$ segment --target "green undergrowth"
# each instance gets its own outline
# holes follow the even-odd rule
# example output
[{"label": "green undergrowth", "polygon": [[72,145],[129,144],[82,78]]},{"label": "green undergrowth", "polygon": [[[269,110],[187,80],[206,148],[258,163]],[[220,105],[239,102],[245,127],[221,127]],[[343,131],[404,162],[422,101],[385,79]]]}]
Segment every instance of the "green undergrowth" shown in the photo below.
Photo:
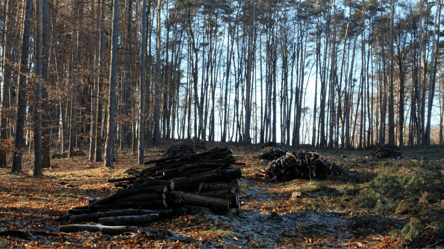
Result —
[{"label": "green undergrowth", "polygon": [[336,176],[323,181],[308,181],[301,190],[310,196],[303,199],[303,210],[316,212],[329,211],[338,211],[350,214],[351,223],[350,228],[359,235],[378,234],[391,235],[393,239],[399,239],[406,246],[418,247],[429,245],[444,238],[444,166],[442,161],[434,160],[429,161],[412,159],[396,160],[378,160],[371,164],[367,161],[361,162],[360,158],[354,158],[346,165],[340,165],[350,171],[348,175],[338,177]]}]

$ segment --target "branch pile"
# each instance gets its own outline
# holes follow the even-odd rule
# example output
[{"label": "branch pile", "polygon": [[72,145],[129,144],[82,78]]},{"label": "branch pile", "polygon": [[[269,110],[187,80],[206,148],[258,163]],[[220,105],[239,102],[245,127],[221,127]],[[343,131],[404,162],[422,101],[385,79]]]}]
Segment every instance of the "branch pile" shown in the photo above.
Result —
[{"label": "branch pile", "polygon": [[275,147],[266,147],[255,155],[255,158],[269,160],[274,160],[281,157],[285,155],[286,153],[283,149]]},{"label": "branch pile", "polygon": [[202,153],[186,156],[176,156],[145,162],[145,165],[154,164],[154,166],[133,173],[133,176],[125,178],[108,180],[108,182],[115,182],[117,187],[122,187],[117,192],[105,198],[91,200],[88,206],[70,209],[69,223],[98,222],[103,225],[113,226],[122,225],[145,225],[160,218],[169,216],[176,210],[185,206],[191,206],[207,207],[218,212],[239,212],[240,206],[237,179],[241,177],[241,170],[235,166],[236,162],[232,155],[232,151],[226,148],[216,148]]},{"label": "branch pile", "polygon": [[319,154],[315,152],[288,152],[283,156],[274,160],[264,169],[259,172],[265,179],[283,181],[289,181],[296,178],[309,179],[325,179],[329,175],[341,175],[345,172],[338,166],[328,162]]},{"label": "branch pile", "polygon": [[403,153],[402,149],[394,145],[390,144],[384,144],[384,145],[377,147],[371,154],[373,157],[381,159],[386,158],[391,158],[400,159],[403,157]]}]

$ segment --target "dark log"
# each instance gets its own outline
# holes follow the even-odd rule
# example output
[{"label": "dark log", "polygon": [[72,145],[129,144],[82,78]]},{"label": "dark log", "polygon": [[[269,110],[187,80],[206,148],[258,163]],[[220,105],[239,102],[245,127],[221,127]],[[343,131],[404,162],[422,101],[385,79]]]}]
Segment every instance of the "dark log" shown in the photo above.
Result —
[{"label": "dark log", "polygon": [[89,205],[89,209],[98,209],[98,208],[94,206],[100,206],[111,202],[121,198],[141,193],[167,193],[167,187],[165,186],[147,186],[149,187],[137,188],[131,188],[123,190],[118,191],[114,194],[108,197],[99,200]]},{"label": "dark log", "polygon": [[173,191],[175,186],[174,183],[171,181],[161,180],[159,179],[155,179],[151,177],[140,178],[140,180],[138,184],[136,180],[136,184],[139,188],[143,187],[160,185],[167,186],[169,190]]},{"label": "dark log", "polygon": [[89,206],[82,206],[84,207],[79,207],[73,208],[68,211],[69,214],[87,214],[93,212],[87,207]]},{"label": "dark log", "polygon": [[204,161],[197,161],[199,162],[185,164],[177,168],[163,170],[161,171],[163,176],[170,177],[178,175],[180,175],[186,171],[187,171],[199,168],[203,168],[208,167],[213,169],[219,167],[223,165],[227,162],[228,159],[216,159],[218,160]]},{"label": "dark log", "polygon": [[179,179],[175,179],[173,180],[175,183],[176,189],[180,189],[196,187],[200,182],[223,181],[228,180],[232,180],[237,178],[241,178],[242,174],[240,168],[230,167],[229,168],[223,169],[218,169],[198,175],[194,175],[186,178]]},{"label": "dark log", "polygon": [[204,196],[216,197],[221,198],[229,199],[233,196],[235,196],[236,190],[236,188],[235,187],[231,187],[233,188],[214,190],[215,191],[197,192],[192,193],[194,194]]},{"label": "dark log", "polygon": [[99,223],[105,225],[110,225],[114,226],[119,225],[138,225],[147,226],[149,223],[160,219],[158,215],[146,214],[148,215],[137,215],[121,216],[107,217],[103,217],[99,218]]},{"label": "dark log", "polygon": [[181,174],[182,177],[191,176],[193,175],[202,173],[211,171],[215,168],[206,167],[204,168],[199,168],[190,170],[185,172]]},{"label": "dark log", "polygon": [[220,198],[203,196],[187,193],[178,191],[174,191],[170,193],[171,201],[176,204],[183,204],[214,208],[221,210],[228,210],[229,206],[229,200]]},{"label": "dark log", "polygon": [[156,193],[143,193],[141,194],[134,195],[126,197],[124,197],[117,200],[120,202],[137,202],[142,201],[161,200],[165,200],[166,198],[166,194],[164,193],[160,194]]},{"label": "dark log", "polygon": [[135,177],[129,177],[127,178],[121,178],[113,179],[109,179],[106,181],[110,183],[117,182],[128,181],[132,181],[138,179]]},{"label": "dark log", "polygon": [[91,207],[90,208],[94,210],[105,209],[125,209],[129,208],[138,209],[164,209],[168,208],[168,204],[167,204],[166,200],[156,200],[152,201],[131,202],[121,202],[111,203],[104,205],[95,205]]},{"label": "dark log", "polygon": [[96,232],[101,231],[102,233],[111,235],[122,234],[126,232],[137,232],[137,227],[133,226],[130,227],[126,226],[113,226],[93,225],[75,224],[71,224],[69,225],[60,225],[60,232],[74,232],[85,231]]},{"label": "dark log", "polygon": [[130,210],[121,210],[115,211],[101,212],[89,214],[74,215],[70,216],[70,220],[69,218],[70,223],[91,222],[98,222],[99,218],[106,217],[122,216],[135,215],[151,215],[163,217],[170,215],[173,211],[171,209],[167,210],[146,210],[142,209],[140,210],[128,209]]},{"label": "dark log", "polygon": [[198,190],[198,191],[202,192],[214,190],[226,189],[234,187],[237,187],[237,183],[234,179],[233,181],[227,182],[203,182],[199,183]]}]

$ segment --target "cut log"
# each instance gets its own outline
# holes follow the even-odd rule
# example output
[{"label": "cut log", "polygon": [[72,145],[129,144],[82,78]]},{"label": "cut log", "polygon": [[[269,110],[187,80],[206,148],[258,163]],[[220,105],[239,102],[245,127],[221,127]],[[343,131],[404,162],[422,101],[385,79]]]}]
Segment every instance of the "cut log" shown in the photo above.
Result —
[{"label": "cut log", "polygon": [[79,207],[73,208],[68,211],[69,214],[87,214],[93,212],[87,207],[89,206],[82,206],[84,207]]},{"label": "cut log", "polygon": [[213,183],[206,182],[208,183],[203,182],[199,183],[198,190],[198,191],[203,192],[210,191],[214,190],[227,189],[237,186],[237,183],[234,179],[233,181],[227,182],[211,182]]},{"label": "cut log", "polygon": [[73,224],[69,225],[60,225],[60,232],[74,232],[85,231],[96,232],[100,231],[105,234],[113,235],[122,234],[128,232],[137,232],[137,227],[133,226],[127,227],[129,226],[111,226],[95,225]]},{"label": "cut log", "polygon": [[166,200],[156,200],[152,201],[134,202],[123,202],[111,203],[104,205],[95,205],[90,207],[90,208],[95,210],[104,209],[125,209],[129,208],[138,209],[164,209],[168,208],[168,204],[167,204]]},{"label": "cut log", "polygon": [[147,186],[149,187],[137,188],[132,188],[118,191],[114,194],[108,197],[99,200],[89,205],[89,209],[98,209],[93,207],[98,206],[106,204],[116,200],[120,198],[129,196],[141,193],[167,193],[168,189],[166,186]]},{"label": "cut log", "polygon": [[200,192],[194,192],[193,194],[204,196],[216,197],[221,198],[229,199],[233,196],[234,196],[236,192],[236,188],[234,187],[230,187],[232,188],[216,190],[212,191]]},{"label": "cut log", "polygon": [[160,194],[156,193],[142,193],[144,194],[131,195],[133,196],[124,197],[117,200],[120,202],[135,202],[142,201],[161,200],[165,200],[166,198],[166,194],[164,193]]},{"label": "cut log", "polygon": [[135,225],[146,226],[150,223],[154,221],[159,220],[159,215],[148,214],[146,215],[139,215],[121,216],[107,217],[103,217],[99,218],[99,223],[103,225],[110,225],[114,226],[119,225]]},{"label": "cut log", "polygon": [[105,212],[101,212],[89,214],[74,215],[70,216],[70,223],[91,222],[98,222],[99,218],[106,217],[122,216],[135,215],[153,215],[161,217],[164,217],[169,215],[173,212],[172,211],[171,209],[165,210],[136,210],[131,209],[127,210],[122,210]]},{"label": "cut log", "polygon": [[230,167],[229,168],[223,169],[218,169],[198,175],[194,175],[189,177],[176,180],[174,178],[175,185],[177,189],[182,189],[195,187],[201,182],[221,181],[228,180],[232,180],[237,178],[241,178],[242,174],[240,168]]},{"label": "cut log", "polygon": [[135,177],[129,177],[127,178],[121,178],[113,179],[109,179],[106,181],[110,183],[117,182],[128,181],[132,181],[138,179]]},{"label": "cut log", "polygon": [[139,183],[136,181],[135,185],[140,188],[149,186],[153,186],[160,185],[167,186],[170,191],[174,190],[174,183],[171,181],[162,180],[158,179],[155,179],[151,177],[147,177],[145,178],[141,178]]},{"label": "cut log", "polygon": [[203,196],[192,194],[178,191],[174,191],[170,193],[171,201],[176,204],[183,204],[199,206],[206,207],[214,208],[220,210],[228,210],[229,206],[229,200],[227,199]]}]

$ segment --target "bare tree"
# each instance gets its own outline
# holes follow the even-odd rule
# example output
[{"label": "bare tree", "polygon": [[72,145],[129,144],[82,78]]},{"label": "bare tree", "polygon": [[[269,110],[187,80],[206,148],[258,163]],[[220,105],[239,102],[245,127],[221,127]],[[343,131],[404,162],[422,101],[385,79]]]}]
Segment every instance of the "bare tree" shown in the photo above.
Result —
[{"label": "bare tree", "polygon": [[116,91],[116,76],[117,72],[116,65],[117,58],[118,34],[118,18],[119,0],[113,0],[113,11],[112,38],[111,49],[110,68],[109,85],[110,83],[109,93],[108,112],[107,135],[106,145],[105,152],[105,167],[113,167],[113,156],[114,142],[115,126],[114,128],[115,120],[115,113]]},{"label": "bare tree", "polygon": [[140,66],[141,74],[139,88],[139,103],[138,132],[138,164],[144,164],[144,129],[145,117],[144,106],[145,100],[144,102],[145,88],[145,65],[146,43],[147,28],[146,17],[146,8],[147,10],[146,0],[143,0],[142,21],[141,19],[142,25],[142,42],[140,56],[141,60],[140,61]]}]

